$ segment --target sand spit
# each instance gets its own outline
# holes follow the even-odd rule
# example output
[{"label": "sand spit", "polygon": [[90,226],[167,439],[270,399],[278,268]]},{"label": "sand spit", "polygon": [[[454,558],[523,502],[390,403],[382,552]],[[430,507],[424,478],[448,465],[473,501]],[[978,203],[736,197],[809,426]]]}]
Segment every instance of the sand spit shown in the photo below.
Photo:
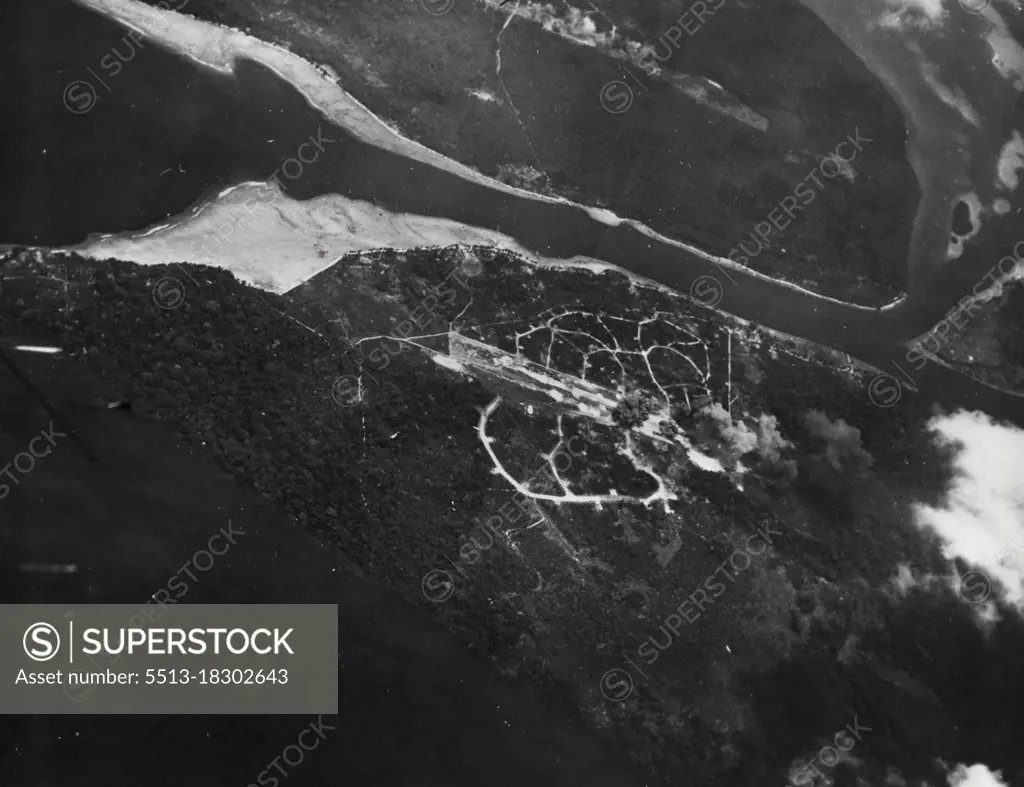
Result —
[{"label": "sand spit", "polygon": [[83,256],[99,259],[114,258],[146,265],[190,262],[228,269],[240,280],[268,291],[282,293],[296,287],[352,252],[383,248],[405,249],[457,245],[486,245],[517,252],[528,259],[534,256],[510,237],[447,220],[410,214],[394,214],[367,202],[329,195],[305,201],[292,200],[275,184],[253,182],[237,185],[172,223],[138,233],[94,238],[72,249]]},{"label": "sand spit", "polygon": [[283,293],[305,282],[349,253],[385,249],[405,250],[451,246],[488,246],[514,253],[527,264],[537,267],[587,270],[596,275],[611,270],[628,278],[632,285],[679,296],[676,290],[607,262],[581,257],[564,260],[540,257],[519,244],[514,238],[497,232],[434,217],[392,213],[373,204],[333,194],[305,201],[292,200],[275,184],[249,182],[226,189],[210,201],[167,223],[133,234],[99,236],[73,248],[78,254],[95,259],[115,258],[147,266],[189,262],[228,269],[241,281],[272,292]]},{"label": "sand spit", "polygon": [[[625,224],[658,242],[667,244],[716,264],[725,271],[731,271],[790,288],[810,298],[841,305],[850,305],[787,282],[776,280],[724,258],[708,254],[700,249],[663,236],[638,221],[620,218],[610,211],[584,206],[565,199],[536,194],[501,183],[400,135],[344,90],[328,69],[311,63],[283,48],[267,43],[234,29],[198,20],[175,11],[158,9],[134,0],[75,0],[80,3],[142,33],[165,48],[188,57],[201,65],[226,73],[232,73],[236,59],[244,57],[264,65],[301,92],[313,108],[363,142],[449,172],[466,180],[527,199],[576,207],[595,221],[611,226]],[[461,232],[477,237],[481,235],[497,236],[490,231],[461,225]],[[381,245],[406,246],[406,234],[402,233]],[[258,248],[247,249],[249,263],[254,264],[263,256]],[[90,241],[75,250],[88,256],[96,256],[91,250],[96,244]],[[508,238],[499,244],[503,248],[521,248]],[[409,217],[409,221],[424,227],[425,217]],[[262,278],[277,278],[269,266],[262,274]],[[305,263],[319,270],[318,256]],[[455,224],[442,220],[437,224],[451,229]],[[149,237],[169,239],[149,229]],[[140,258],[146,254],[136,247]],[[869,307],[853,306],[870,312]]]},{"label": "sand spit", "polygon": [[122,24],[138,31],[165,48],[222,73],[231,74],[238,58],[246,58],[262,64],[301,92],[311,106],[333,122],[361,141],[420,162],[432,165],[471,181],[518,196],[556,204],[575,204],[566,200],[525,191],[489,178],[412,140],[404,138],[338,85],[329,68],[316,65],[277,45],[262,41],[236,29],[200,20],[177,11],[156,8],[134,0],[75,0],[78,4],[97,11]]},{"label": "sand spit", "polygon": [[[536,268],[587,271],[596,276],[611,271],[627,278],[632,288],[659,291],[671,297],[686,297],[670,287],[607,262],[581,256],[566,260],[541,257],[524,248],[513,238],[491,231],[433,217],[390,213],[370,203],[332,195],[301,202],[287,197],[276,184],[252,182],[226,189],[209,202],[193,210],[190,215],[164,226],[129,235],[100,237],[74,249],[81,255],[97,259],[114,258],[144,265],[162,265],[190,262],[228,269],[242,282],[280,295],[300,285],[350,253],[392,249],[400,251],[451,246],[487,246],[513,253],[526,265]],[[834,353],[837,366],[850,366],[862,373],[882,374],[879,369],[816,343],[754,324],[730,313],[714,310],[736,327],[753,328],[793,348],[816,346],[824,354]]]}]

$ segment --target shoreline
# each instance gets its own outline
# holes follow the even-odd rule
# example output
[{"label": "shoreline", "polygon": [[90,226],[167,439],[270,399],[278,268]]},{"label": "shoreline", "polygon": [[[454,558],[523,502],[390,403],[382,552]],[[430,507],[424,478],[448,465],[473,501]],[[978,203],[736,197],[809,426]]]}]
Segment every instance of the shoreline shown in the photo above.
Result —
[{"label": "shoreline", "polygon": [[[290,198],[275,185],[264,182],[245,182],[223,190],[215,197],[157,226],[133,233],[99,236],[66,249],[91,259],[115,258],[142,265],[189,263],[222,268],[231,271],[240,281],[281,295],[334,265],[345,255],[382,248],[406,249],[458,245],[487,245],[514,252],[527,259],[537,256],[507,235],[435,217],[393,213],[370,203],[333,194],[302,201]],[[241,232],[224,234],[220,231],[226,224]]]},{"label": "shoreline", "polygon": [[[263,65],[301,93],[312,108],[362,142],[440,169],[468,181],[525,199],[571,207],[580,210],[593,220],[607,226],[627,226],[658,243],[668,245],[716,265],[723,270],[784,287],[825,304],[834,304],[868,313],[898,307],[907,296],[903,294],[883,307],[867,307],[819,294],[788,281],[777,279],[658,233],[638,220],[620,217],[606,209],[590,207],[562,198],[537,194],[501,183],[403,136],[354,98],[329,76],[329,70],[274,44],[263,41],[233,28],[200,20],[178,11],[156,9],[135,0],[73,0],[78,4],[138,31],[170,51],[187,57],[199,65],[230,75],[238,58],[245,57]],[[491,232],[464,225],[466,232]],[[86,248],[96,240],[90,237],[79,247]]]},{"label": "shoreline", "polygon": [[[330,194],[303,202],[286,197],[276,186],[262,182],[247,182],[223,189],[216,197],[188,211],[187,218],[126,236],[115,235],[66,249],[95,260],[112,257],[144,266],[182,264],[208,265],[228,270],[240,281],[282,296],[353,253],[370,254],[387,249],[401,253],[454,246],[490,246],[515,256],[523,265],[537,269],[568,270],[598,275],[610,271],[625,277],[632,287],[661,292],[672,297],[693,300],[687,294],[609,262],[580,255],[569,259],[548,258],[529,251],[509,236],[447,220],[409,214],[394,214],[368,203]],[[837,368],[848,365],[860,377],[888,374],[881,368],[810,339],[771,328],[701,303],[729,323],[753,329],[795,349],[802,347],[834,359]],[[264,220],[254,222],[246,243],[233,245],[229,254],[203,259],[199,243],[212,240],[216,226],[222,226],[226,215],[255,197],[264,210]],[[329,252],[320,258],[309,247],[317,233],[310,232],[311,222],[349,222],[347,230],[319,234],[329,240]],[[976,383],[1012,396],[1024,395],[972,376]],[[936,357],[931,361],[957,373],[956,368]],[[272,268],[260,263],[259,254],[275,260]],[[917,385],[900,383],[909,390],[918,391]]]},{"label": "shoreline", "polygon": [[[300,203],[289,200],[278,213],[297,217],[283,233],[285,241],[271,235],[272,243],[239,242],[235,258],[196,259],[196,234],[203,234],[203,218],[225,211],[235,204],[230,198],[242,189],[267,188],[269,184],[249,182],[228,186],[177,216],[133,233],[90,237],[83,243],[66,249],[93,258],[116,257],[146,265],[186,261],[218,265],[232,270],[241,280],[281,293],[337,262],[344,254],[369,250],[367,246],[405,249],[465,244],[498,246],[543,266],[597,270],[613,268],[636,282],[686,296],[681,291],[606,262],[576,255],[562,259],[546,259],[496,231],[441,218],[390,213],[331,193]],[[730,281],[729,270],[772,287],[783,287],[815,305],[813,310],[838,306],[866,316],[898,313],[914,301],[908,292],[883,306],[854,305],[769,276],[656,233],[638,220],[624,219],[606,210],[520,190],[494,180],[406,138],[348,94],[326,70],[277,45],[267,43],[235,29],[146,5],[136,0],[74,0],[79,4],[152,38],[160,47],[224,74],[231,74],[240,57],[263,65],[301,93],[310,106],[341,129],[367,144],[446,171],[464,180],[533,201],[576,208],[593,220],[611,228],[624,225],[661,245],[676,249],[718,267]],[[320,206],[331,204],[334,213],[373,229],[373,244],[338,225],[329,230],[313,215]],[[281,270],[281,254],[268,253],[275,243],[287,246],[287,270]],[[714,306],[710,308],[726,318],[750,325],[749,320]],[[973,381],[999,393],[1018,395],[972,377]],[[887,375],[881,367],[862,361],[865,368]],[[810,338],[802,338],[811,346],[826,346]]]}]

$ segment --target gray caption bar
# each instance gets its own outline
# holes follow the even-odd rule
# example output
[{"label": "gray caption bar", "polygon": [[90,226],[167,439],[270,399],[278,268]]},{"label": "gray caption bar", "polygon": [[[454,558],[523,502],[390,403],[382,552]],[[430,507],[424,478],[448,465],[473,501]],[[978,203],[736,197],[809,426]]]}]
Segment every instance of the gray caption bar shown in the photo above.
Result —
[{"label": "gray caption bar", "polygon": [[338,605],[159,605],[160,614],[141,621],[138,605],[0,605],[0,714],[336,714],[338,710]]}]

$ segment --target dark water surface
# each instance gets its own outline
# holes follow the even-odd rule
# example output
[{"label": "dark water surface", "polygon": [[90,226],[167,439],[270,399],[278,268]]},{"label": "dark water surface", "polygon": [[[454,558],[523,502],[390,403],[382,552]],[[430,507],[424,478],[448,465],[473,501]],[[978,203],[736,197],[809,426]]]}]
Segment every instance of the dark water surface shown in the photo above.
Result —
[{"label": "dark water surface", "polygon": [[[295,179],[280,179],[288,195],[302,200],[331,192],[400,210],[503,231],[540,255],[564,258],[581,255],[602,259],[685,292],[698,277],[714,275],[724,287],[721,309],[753,322],[842,350],[899,377],[894,362],[907,370],[905,341],[929,329],[994,265],[999,255],[962,260],[956,268],[923,284],[899,309],[881,313],[835,304],[738,272],[730,272],[735,285],[713,264],[626,227],[607,227],[575,208],[522,198],[471,183],[430,166],[361,143],[325,121],[295,89],[258,64],[241,63],[235,77],[221,75],[161,49],[144,39],[132,41],[123,27],[65,0],[5,0],[1,12],[5,36],[0,91],[7,120],[3,125],[0,242],[57,245],[78,244],[90,234],[142,230],[181,212],[212,191],[243,180],[265,180],[321,130],[330,143]],[[979,408],[1001,418],[1024,424],[1024,401],[993,390],[933,363],[913,375],[919,388],[948,406]],[[90,84],[98,100],[87,112],[71,112],[86,106],[86,84]]]}]

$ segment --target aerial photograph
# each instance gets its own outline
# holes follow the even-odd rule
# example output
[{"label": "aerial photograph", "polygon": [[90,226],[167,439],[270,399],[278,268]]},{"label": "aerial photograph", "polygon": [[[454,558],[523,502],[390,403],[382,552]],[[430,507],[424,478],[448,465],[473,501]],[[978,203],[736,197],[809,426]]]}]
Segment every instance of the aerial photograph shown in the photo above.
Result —
[{"label": "aerial photograph", "polygon": [[1024,0],[1,0],[0,18],[0,612],[0,787],[1024,787],[1024,54]]}]

